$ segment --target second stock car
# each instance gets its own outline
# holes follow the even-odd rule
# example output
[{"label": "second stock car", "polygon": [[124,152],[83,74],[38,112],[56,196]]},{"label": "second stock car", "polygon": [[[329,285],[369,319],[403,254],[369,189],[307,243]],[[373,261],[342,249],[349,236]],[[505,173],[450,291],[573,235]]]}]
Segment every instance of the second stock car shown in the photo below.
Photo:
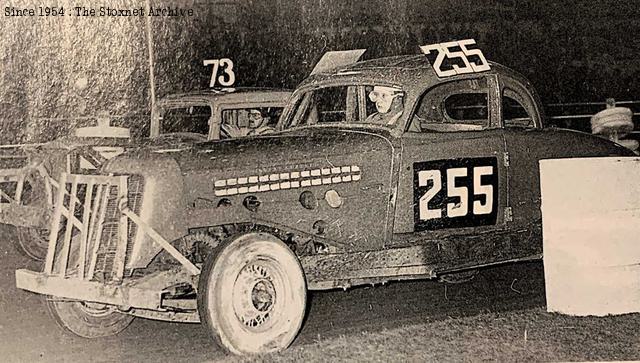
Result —
[{"label": "second stock car", "polygon": [[16,246],[29,257],[43,261],[48,246],[49,226],[56,195],[57,181],[62,173],[74,173],[91,174],[96,172],[104,162],[132,148],[151,146],[159,150],[171,150],[183,148],[194,143],[220,139],[241,137],[273,131],[290,93],[287,89],[241,88],[215,89],[168,95],[158,101],[152,112],[149,138],[132,139],[128,128],[110,126],[111,118],[107,115],[97,115],[97,126],[77,128],[72,135],[59,138],[50,142],[38,144],[0,145],[0,223],[16,225],[17,235]]},{"label": "second stock car", "polygon": [[136,317],[206,324],[215,342],[234,354],[266,353],[286,348],[295,338],[303,322],[307,290],[339,288],[397,280],[439,277],[446,281],[462,280],[483,266],[542,258],[541,216],[538,160],[552,158],[634,155],[630,151],[610,141],[580,132],[544,128],[540,103],[529,81],[506,67],[486,61],[470,40],[423,48],[424,54],[357,61],[363,51],[328,52],[293,94],[273,134],[195,144],[185,149],[163,152],[146,149],[125,153],[106,162],[99,176],[63,175],[52,226],[61,232],[52,235],[43,272],[17,270],[17,287],[50,296],[47,302],[57,321],[67,330],[87,338],[119,333]]}]

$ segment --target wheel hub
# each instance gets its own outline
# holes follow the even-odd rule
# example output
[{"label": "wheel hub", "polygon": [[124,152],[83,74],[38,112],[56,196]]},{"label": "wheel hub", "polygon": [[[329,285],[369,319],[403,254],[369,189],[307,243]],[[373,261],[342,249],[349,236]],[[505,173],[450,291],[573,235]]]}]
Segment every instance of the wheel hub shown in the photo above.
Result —
[{"label": "wheel hub", "polygon": [[270,320],[272,311],[276,301],[276,289],[269,269],[263,264],[257,262],[246,265],[239,273],[234,294],[234,309],[238,318],[246,327],[253,328],[257,328],[261,327]]},{"label": "wheel hub", "polygon": [[96,317],[108,315],[112,312],[112,309],[107,306],[103,304],[98,303],[82,302],[75,302],[81,310],[88,315]]}]

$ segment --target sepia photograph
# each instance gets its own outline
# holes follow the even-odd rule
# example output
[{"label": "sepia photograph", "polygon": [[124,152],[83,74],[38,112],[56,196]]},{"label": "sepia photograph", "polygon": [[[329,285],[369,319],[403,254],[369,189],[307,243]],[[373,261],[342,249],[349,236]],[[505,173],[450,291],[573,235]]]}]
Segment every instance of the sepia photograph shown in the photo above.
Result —
[{"label": "sepia photograph", "polygon": [[640,4],[632,1],[484,0],[3,0],[0,9],[0,361],[14,362],[313,362],[640,361],[640,125]]}]

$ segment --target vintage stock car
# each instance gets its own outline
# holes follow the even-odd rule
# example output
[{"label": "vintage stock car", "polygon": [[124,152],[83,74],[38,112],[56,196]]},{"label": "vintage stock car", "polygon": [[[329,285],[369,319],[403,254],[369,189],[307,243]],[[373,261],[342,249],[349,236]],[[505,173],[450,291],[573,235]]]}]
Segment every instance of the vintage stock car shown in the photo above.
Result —
[{"label": "vintage stock car", "polygon": [[291,92],[286,90],[254,88],[239,88],[235,89],[208,90],[169,95],[159,100],[152,113],[149,138],[132,140],[129,129],[110,125],[111,118],[107,115],[97,116],[97,126],[78,128],[73,135],[64,137],[43,144],[7,145],[0,146],[0,223],[16,225],[18,238],[15,242],[19,249],[33,259],[43,260],[48,246],[49,225],[55,199],[55,189],[61,173],[95,173],[105,161],[122,153],[127,149],[143,146],[152,146],[159,149],[180,148],[193,143],[242,136],[242,130],[249,130],[249,111],[262,112],[265,124],[260,130],[265,130],[275,125]]},{"label": "vintage stock car", "polygon": [[149,148],[129,151],[104,163],[100,175],[62,174],[52,226],[43,272],[17,270],[17,287],[49,296],[47,305],[63,328],[83,337],[116,335],[136,317],[206,324],[215,342],[234,354],[253,354],[284,350],[295,338],[304,319],[307,290],[342,288],[398,280],[440,278],[448,282],[484,266],[542,258],[542,242],[538,160],[550,158],[634,155],[631,151],[611,141],[584,133],[543,127],[542,107],[530,83],[511,69],[487,61],[471,40],[422,47],[422,54],[358,61],[364,50],[326,53],[306,80],[294,91],[279,121],[276,132],[262,136],[200,143],[181,149],[157,151]]}]

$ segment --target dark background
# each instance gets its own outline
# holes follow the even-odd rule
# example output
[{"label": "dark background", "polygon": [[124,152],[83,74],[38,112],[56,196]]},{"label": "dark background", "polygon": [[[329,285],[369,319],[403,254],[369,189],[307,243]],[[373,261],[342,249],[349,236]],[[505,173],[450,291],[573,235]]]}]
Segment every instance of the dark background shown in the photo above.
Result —
[{"label": "dark background", "polygon": [[[9,1],[2,6],[0,29],[0,144],[51,140],[78,125],[94,122],[92,116],[105,111],[116,117],[114,123],[131,125],[139,136],[146,134],[151,103],[149,72],[149,33],[151,38],[157,98],[170,93],[208,88],[212,68],[203,66],[203,60],[227,57],[235,62],[236,86],[260,86],[293,88],[307,75],[324,52],[331,50],[367,48],[364,58],[418,52],[418,45],[470,38],[475,39],[487,58],[504,64],[522,73],[532,81],[546,105],[573,102],[602,102],[610,96],[618,100],[636,100],[640,92],[640,62],[637,58],[640,42],[636,35],[640,29],[640,8],[635,1],[604,0],[595,2],[537,0],[454,0],[444,1],[426,0],[368,1],[342,0],[294,1],[239,0],[181,1],[149,0],[151,7],[175,6],[194,9],[194,17],[4,17],[4,6],[33,7],[46,5],[34,0]],[[140,8],[146,1],[119,0],[92,2],[92,7]],[[64,6],[67,13],[80,4],[65,0],[45,4]],[[546,113],[585,113],[583,109],[551,108]],[[562,126],[588,129],[587,118]],[[592,114],[605,105],[589,109]]]}]

